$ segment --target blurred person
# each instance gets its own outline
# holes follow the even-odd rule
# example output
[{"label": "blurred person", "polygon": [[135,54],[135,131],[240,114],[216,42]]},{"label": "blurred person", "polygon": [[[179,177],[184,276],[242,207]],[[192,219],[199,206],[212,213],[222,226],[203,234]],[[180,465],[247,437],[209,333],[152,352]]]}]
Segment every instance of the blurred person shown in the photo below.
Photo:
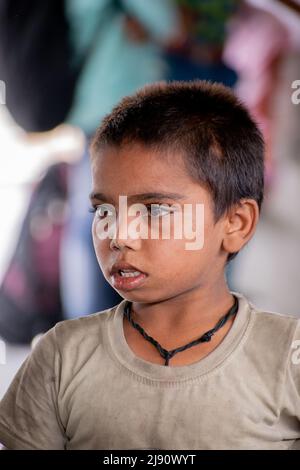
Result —
[{"label": "blurred person", "polygon": [[[67,125],[62,125],[48,132],[27,133],[16,124],[5,108],[0,108],[0,132],[2,155],[8,157],[2,164],[2,171],[0,179],[1,201],[1,218],[3,230],[1,234],[0,336],[11,343],[29,343],[35,334],[48,329],[63,317],[60,298],[58,261],[61,232],[63,227],[66,201],[66,166],[78,159],[82,151],[83,135],[79,130]],[[9,212],[7,208],[7,201],[9,201]]]},{"label": "blurred person", "polygon": [[238,80],[235,86],[235,92],[247,105],[263,132],[266,143],[266,180],[267,186],[271,181],[274,169],[272,162],[271,141],[272,137],[271,128],[272,117],[271,112],[271,106],[277,82],[278,68],[282,56],[288,45],[288,32],[283,23],[269,12],[245,2],[242,3],[237,15],[232,19],[223,55],[225,62],[235,69],[238,74]]},{"label": "blurred person", "polygon": [[[0,130],[1,154],[9,157],[1,160],[0,185],[2,206],[1,211],[1,220],[6,229],[1,234],[3,242],[0,247],[0,282],[9,259],[13,252],[14,243],[19,232],[20,225],[27,210],[29,194],[36,183],[43,175],[49,166],[62,162],[71,164],[76,162],[81,156],[84,146],[84,136],[79,129],[66,124],[62,124],[49,131],[41,132],[27,132],[17,124],[5,105],[0,105]],[[7,211],[6,202],[9,198],[12,210]]]},{"label": "blurred person", "polygon": [[[64,121],[83,130],[88,141],[99,120],[121,96],[150,81],[164,77],[165,66],[159,55],[161,44],[178,34],[179,26],[176,9],[170,0],[163,2],[154,0],[149,7],[149,2],[130,0],[74,1],[32,2],[26,7],[18,0],[1,3],[0,13],[1,31],[0,63],[1,77],[8,83],[7,104],[17,122],[27,131],[47,131],[60,122]],[[90,184],[86,152],[81,161],[68,171],[67,186],[70,214],[61,249],[60,274],[63,309],[66,316],[75,316],[107,307],[120,300],[118,294],[108,285],[94,260],[90,236],[89,236],[91,220],[87,210],[86,190]],[[79,255],[75,259],[74,252]],[[14,48],[14,54],[9,53]]]},{"label": "blurred person", "polygon": [[76,73],[69,65],[68,29],[62,1],[41,2],[34,0],[25,4],[19,0],[2,0],[0,4],[0,78],[5,87],[5,108],[1,104],[1,154],[2,158],[1,193],[9,197],[15,219],[6,211],[3,221],[7,230],[14,228],[13,232],[5,235],[10,247],[3,257],[0,292],[0,335],[10,342],[29,342],[34,334],[49,329],[62,315],[59,286],[58,259],[62,225],[59,221],[61,204],[65,197],[65,176],[68,165],[76,161],[83,150],[83,136],[81,131],[69,125],[61,125],[71,102]]},{"label": "blurred person", "polygon": [[[76,85],[72,106],[66,118],[67,122],[81,128],[87,136],[87,145],[101,118],[110,111],[116,102],[123,96],[132,92],[144,84],[159,80],[166,76],[166,63],[161,56],[162,49],[169,43],[181,35],[181,24],[176,7],[172,0],[163,1],[133,0],[66,0],[66,13],[70,30],[74,67],[78,63],[85,62]],[[70,219],[63,241],[61,261],[61,282],[63,301],[66,317],[70,318],[107,308],[120,301],[120,297],[105,280],[94,257],[90,229],[92,220],[88,210],[89,204],[86,196],[91,185],[91,180],[87,150],[80,163],[73,170],[69,180]]]},{"label": "blurred person", "polygon": [[236,80],[236,72],[225,64],[222,57],[223,48],[226,36],[227,24],[230,19],[237,9],[239,4],[239,0],[226,0],[221,2],[218,0],[206,0],[202,1],[194,0],[174,0],[178,6],[184,28],[184,34],[175,41],[172,42],[167,49],[165,56],[168,63],[168,68],[167,79],[174,80],[185,80],[202,79],[214,81],[222,83],[228,86],[233,86]]},{"label": "blurred person", "polygon": [[299,106],[293,104],[291,100],[292,89],[291,84],[299,76],[300,24],[300,13],[284,6],[285,2],[256,1],[252,0],[245,5],[233,22],[224,53],[224,60],[239,73],[239,77],[235,90],[239,97],[245,102],[264,133],[266,144],[266,199],[256,237],[249,244],[238,259],[232,263],[230,282],[232,287],[242,290],[263,308],[299,315],[299,290],[300,274],[298,261],[300,254],[300,214],[294,203],[300,196],[299,135],[299,125],[300,121]]}]

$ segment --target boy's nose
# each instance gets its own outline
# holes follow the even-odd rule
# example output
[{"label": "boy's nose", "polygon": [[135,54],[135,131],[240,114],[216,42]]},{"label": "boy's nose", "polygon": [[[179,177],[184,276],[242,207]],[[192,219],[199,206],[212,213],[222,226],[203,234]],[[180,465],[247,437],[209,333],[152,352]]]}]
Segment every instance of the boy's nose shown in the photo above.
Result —
[{"label": "boy's nose", "polygon": [[128,237],[126,239],[122,239],[119,237],[115,237],[111,240],[110,245],[110,249],[113,250],[122,250],[125,248],[129,248],[135,250],[139,250],[141,246],[141,239],[132,239]]},{"label": "boy's nose", "polygon": [[115,225],[114,235],[111,240],[110,245],[111,250],[121,250],[126,247],[134,250],[138,250],[141,248],[142,238],[137,231],[133,230],[130,224],[132,217],[119,217]]}]

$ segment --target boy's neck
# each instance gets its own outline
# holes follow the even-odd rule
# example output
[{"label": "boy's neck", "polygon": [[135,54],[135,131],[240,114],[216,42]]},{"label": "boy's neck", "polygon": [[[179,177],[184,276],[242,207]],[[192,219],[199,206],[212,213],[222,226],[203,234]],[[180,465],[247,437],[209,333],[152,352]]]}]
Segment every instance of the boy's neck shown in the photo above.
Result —
[{"label": "boy's neck", "polygon": [[233,297],[228,288],[225,279],[222,280],[213,286],[205,286],[161,302],[148,304],[133,302],[132,307],[132,319],[136,322],[158,341],[162,341],[169,344],[178,344],[186,338],[190,338],[194,333],[198,336],[210,329],[214,327],[218,320],[227,313],[232,306],[234,301]]}]

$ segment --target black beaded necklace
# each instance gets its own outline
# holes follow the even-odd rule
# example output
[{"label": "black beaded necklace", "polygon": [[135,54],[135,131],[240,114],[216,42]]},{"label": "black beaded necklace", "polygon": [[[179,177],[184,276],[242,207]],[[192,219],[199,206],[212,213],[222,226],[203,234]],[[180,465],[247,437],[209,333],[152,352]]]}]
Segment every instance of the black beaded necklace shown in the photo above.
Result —
[{"label": "black beaded necklace", "polygon": [[131,314],[132,302],[127,301],[124,308],[124,314],[133,327],[137,329],[141,333],[144,338],[152,343],[158,350],[160,354],[165,360],[165,365],[168,366],[169,364],[169,360],[177,353],[185,350],[189,348],[202,342],[206,342],[210,341],[212,336],[223,326],[229,318],[237,313],[239,304],[238,299],[235,295],[234,297],[235,301],[233,306],[229,310],[217,323],[215,327],[205,333],[199,338],[185,345],[175,349],[169,351],[165,349],[153,338],[147,334],[143,328],[139,325],[131,318]]}]

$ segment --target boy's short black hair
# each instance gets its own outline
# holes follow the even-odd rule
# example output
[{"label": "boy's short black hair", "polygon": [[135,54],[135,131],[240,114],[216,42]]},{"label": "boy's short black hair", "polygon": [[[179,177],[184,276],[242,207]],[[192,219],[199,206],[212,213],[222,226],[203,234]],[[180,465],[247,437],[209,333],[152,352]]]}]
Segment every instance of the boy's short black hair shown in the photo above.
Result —
[{"label": "boy's short black hair", "polygon": [[[94,137],[91,147],[91,155],[96,155],[103,146],[118,146],[136,142],[160,151],[169,150],[179,152],[183,155],[190,175],[210,191],[214,204],[214,213],[216,222],[224,215],[231,206],[244,198],[250,198],[256,200],[260,210],[263,199],[264,185],[264,142],[260,131],[246,109],[228,88],[220,84],[197,80],[190,82],[158,82],[144,87],[131,96],[125,97],[103,120]],[[237,254],[229,254],[228,262]]]}]

